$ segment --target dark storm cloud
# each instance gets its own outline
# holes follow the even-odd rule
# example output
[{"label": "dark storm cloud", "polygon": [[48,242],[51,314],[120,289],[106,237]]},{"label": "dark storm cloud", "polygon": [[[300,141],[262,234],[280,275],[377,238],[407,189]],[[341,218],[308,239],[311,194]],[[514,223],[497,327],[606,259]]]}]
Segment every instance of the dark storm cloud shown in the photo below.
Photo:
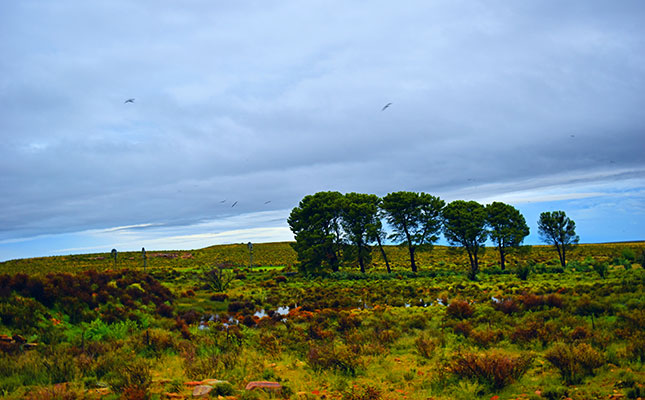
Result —
[{"label": "dark storm cloud", "polygon": [[290,209],[305,195],[320,190],[362,191],[383,194],[397,190],[420,190],[445,196],[489,184],[500,194],[576,182],[582,174],[604,182],[627,174],[642,188],[645,81],[644,5],[638,1],[534,1],[518,3],[491,1],[372,2],[368,7],[346,2],[217,3],[193,0],[179,9],[171,2],[82,2],[69,0],[46,3],[30,1],[0,5],[0,134],[4,144],[0,149],[0,240],[37,235],[127,226],[180,226],[247,213]]}]

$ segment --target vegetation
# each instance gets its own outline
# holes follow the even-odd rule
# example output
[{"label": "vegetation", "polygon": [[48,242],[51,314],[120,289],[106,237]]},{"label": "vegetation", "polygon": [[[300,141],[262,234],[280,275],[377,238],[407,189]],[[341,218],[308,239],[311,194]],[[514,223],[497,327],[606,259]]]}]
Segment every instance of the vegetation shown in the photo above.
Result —
[{"label": "vegetation", "polygon": [[483,248],[488,233],[485,227],[487,217],[485,208],[480,204],[474,201],[470,201],[456,200],[447,205],[442,212],[444,235],[449,242],[454,245],[461,246],[466,250],[469,258],[471,268],[468,277],[474,281],[479,270],[479,261],[478,256],[481,248]]},{"label": "vegetation", "polygon": [[386,214],[387,220],[394,232],[390,237],[408,247],[412,272],[417,272],[417,266],[415,260],[415,251],[421,246],[432,243],[438,240],[438,234],[441,228],[440,215],[445,202],[437,197],[425,193],[405,192],[401,191],[388,194],[383,198],[382,207]]},{"label": "vegetation", "polygon": [[503,271],[505,268],[505,256],[509,249],[517,249],[522,243],[525,237],[528,236],[530,231],[523,216],[517,209],[510,205],[499,202],[493,202],[485,207],[487,215],[486,218],[486,223],[489,228],[489,236],[492,242],[496,245],[500,255],[500,266]]},{"label": "vegetation", "polygon": [[566,267],[566,254],[573,246],[579,242],[579,238],[575,231],[575,222],[567,217],[563,211],[555,211],[553,212],[545,212],[541,213],[538,223],[538,228],[540,236],[544,242],[551,244],[556,248],[562,267]]},{"label": "vegetation", "polygon": [[[645,249],[645,243],[581,244],[568,254],[569,263],[563,268],[549,246],[536,246],[507,254],[509,267],[502,271],[498,252],[480,253],[478,281],[469,281],[470,268],[467,254],[439,245],[428,251],[416,249],[417,274],[410,272],[409,248],[384,245],[392,269],[389,274],[380,250],[373,248],[363,274],[356,269],[356,260],[339,261],[339,270],[322,277],[299,273],[297,254],[289,243],[254,244],[254,261],[260,266],[249,268],[247,244],[216,246],[188,252],[148,252],[148,266],[144,274],[140,252],[119,252],[118,271],[110,254],[92,254],[10,261],[0,264],[0,392],[6,399],[160,399],[189,396],[195,383],[208,383],[214,388],[210,395],[249,398],[435,399],[535,399],[637,398],[643,394],[645,349],[644,271],[637,258]],[[271,381],[281,384],[280,392],[245,391],[251,381]],[[210,271],[232,278],[222,290],[208,283]],[[528,266],[531,271],[524,281],[518,278],[513,269]]]}]

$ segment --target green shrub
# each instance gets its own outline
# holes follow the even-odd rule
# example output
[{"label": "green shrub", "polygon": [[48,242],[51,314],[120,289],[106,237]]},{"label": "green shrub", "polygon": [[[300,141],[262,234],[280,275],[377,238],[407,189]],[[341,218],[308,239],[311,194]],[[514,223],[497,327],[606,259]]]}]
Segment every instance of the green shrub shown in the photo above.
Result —
[{"label": "green shrub", "polygon": [[381,390],[374,386],[367,385],[359,388],[357,387],[353,387],[343,393],[342,400],[380,400],[382,397]]},{"label": "green shrub", "polygon": [[150,366],[146,360],[141,358],[135,358],[130,361],[113,370],[108,381],[113,390],[117,393],[121,393],[124,398],[138,398],[145,399],[149,398],[149,389],[152,383],[152,376]]},{"label": "green shrub", "polygon": [[73,381],[80,373],[74,358],[69,354],[60,350],[58,350],[44,359],[43,359],[42,363],[46,370],[50,382],[54,384]]},{"label": "green shrub", "polygon": [[494,389],[500,389],[521,378],[531,366],[534,356],[527,354],[516,356],[495,351],[485,353],[481,353],[459,352],[453,357],[448,366],[449,371],[461,378],[473,379]]},{"label": "green shrub", "polygon": [[315,370],[329,369],[336,370],[351,376],[355,375],[360,365],[358,358],[355,353],[354,355],[345,345],[336,346],[327,343],[319,345],[312,344],[307,355],[308,364]]},{"label": "green shrub", "polygon": [[608,263],[606,262],[593,262],[592,266],[595,272],[599,274],[601,278],[605,279],[608,271]]},{"label": "green shrub", "polygon": [[226,382],[222,382],[215,385],[211,394],[217,396],[231,396],[235,394],[235,389],[230,383]]},{"label": "green shrub", "polygon": [[516,275],[520,280],[525,281],[527,280],[529,276],[533,269],[532,265],[528,263],[518,266],[516,269]]},{"label": "green shrub", "polygon": [[622,258],[631,262],[634,262],[636,258],[635,253],[632,249],[628,248],[624,248],[621,252],[621,256]]},{"label": "green shrub", "polygon": [[547,386],[542,390],[541,397],[542,397],[548,400],[560,400],[568,396],[568,388],[564,386]]},{"label": "green shrub", "polygon": [[580,343],[573,345],[569,345],[561,343],[557,343],[545,353],[545,358],[560,371],[563,380],[568,384],[573,384],[581,382],[584,377],[593,375],[595,369],[605,364],[605,356],[585,343]]},{"label": "green shrub", "polygon": [[415,339],[414,344],[417,351],[419,355],[420,355],[424,358],[428,359],[432,358],[434,351],[438,344],[438,339],[429,337],[425,335],[420,335]]}]

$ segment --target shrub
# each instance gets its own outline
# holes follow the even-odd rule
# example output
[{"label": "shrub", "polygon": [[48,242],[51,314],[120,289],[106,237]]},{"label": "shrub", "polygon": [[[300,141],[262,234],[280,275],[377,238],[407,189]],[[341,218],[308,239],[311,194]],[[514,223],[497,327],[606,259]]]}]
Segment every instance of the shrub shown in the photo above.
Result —
[{"label": "shrub", "polygon": [[368,385],[360,388],[355,386],[351,387],[348,391],[343,392],[342,400],[379,400],[382,398],[381,391],[377,387]]},{"label": "shrub", "polygon": [[558,343],[545,353],[545,358],[560,371],[563,380],[568,384],[573,384],[581,382],[584,377],[593,375],[593,370],[605,364],[604,356],[589,345],[585,343],[581,343],[574,345],[567,345],[562,343]]},{"label": "shrub", "polygon": [[213,301],[222,302],[227,300],[229,296],[225,293],[214,293],[214,294],[210,296],[210,300]]},{"label": "shrub", "polygon": [[601,278],[605,279],[608,271],[608,263],[606,262],[593,262],[592,266],[595,272],[599,274]]},{"label": "shrub", "polygon": [[505,314],[510,315],[519,311],[519,305],[514,299],[510,298],[505,298],[493,303],[493,307],[497,310],[502,312]]},{"label": "shrub", "polygon": [[329,369],[336,370],[347,375],[354,376],[359,366],[359,359],[345,346],[335,346],[332,344],[324,344],[320,345],[312,344],[307,355],[307,360],[310,366],[315,370]]},{"label": "shrub", "polygon": [[122,394],[122,397],[128,399],[149,399],[149,391],[152,381],[152,377],[150,367],[146,360],[139,358],[134,358],[133,360],[117,367],[111,373],[109,381],[114,391]]},{"label": "shrub", "polygon": [[517,267],[516,271],[516,275],[520,280],[525,281],[527,280],[529,276],[532,271],[532,265],[528,264],[524,264]]},{"label": "shrub", "polygon": [[492,344],[496,343],[502,340],[503,336],[502,332],[494,330],[472,330],[469,335],[469,339],[473,340],[477,345],[487,348]]},{"label": "shrub", "polygon": [[73,381],[77,377],[80,372],[73,356],[69,353],[65,352],[63,348],[59,348],[43,359],[42,363],[46,370],[50,382],[54,384]]},{"label": "shrub", "polygon": [[472,308],[468,302],[464,300],[454,300],[446,307],[446,313],[451,316],[458,319],[466,319],[470,317],[474,312]]},{"label": "shrub", "polygon": [[631,262],[634,262],[636,258],[635,253],[632,249],[628,248],[624,248],[621,252],[621,256],[622,258]]},{"label": "shrub", "polygon": [[414,344],[417,351],[422,357],[428,359],[432,358],[435,349],[438,343],[438,339],[425,336],[426,335],[419,335],[415,340]]},{"label": "shrub", "polygon": [[516,380],[520,379],[530,367],[534,357],[527,354],[516,356],[501,353],[496,351],[485,353],[458,352],[450,362],[448,366],[449,371],[460,378],[474,379],[483,384],[491,387],[494,389],[501,389]]}]

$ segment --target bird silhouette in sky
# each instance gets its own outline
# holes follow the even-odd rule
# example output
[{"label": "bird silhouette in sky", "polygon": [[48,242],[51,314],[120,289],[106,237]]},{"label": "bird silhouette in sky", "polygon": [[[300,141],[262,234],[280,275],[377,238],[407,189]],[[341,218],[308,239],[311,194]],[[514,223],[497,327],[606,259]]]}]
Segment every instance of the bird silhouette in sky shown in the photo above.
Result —
[{"label": "bird silhouette in sky", "polygon": [[235,201],[232,205],[231,207],[234,207],[238,202],[239,201]]},{"label": "bird silhouette in sky", "polygon": [[134,103],[135,99],[134,98],[130,98],[126,100],[125,99],[124,104],[129,103]]},{"label": "bird silhouette in sky", "polygon": [[390,103],[392,102],[388,103],[384,106],[383,107],[381,111],[383,111],[389,107],[392,103]]},{"label": "bird silhouette in sky", "polygon": [[222,201],[219,202],[222,203],[226,202],[226,200],[222,200]]},{"label": "bird silhouette in sky", "polygon": [[272,202],[269,200],[270,201],[267,201],[263,204],[268,204]]}]

